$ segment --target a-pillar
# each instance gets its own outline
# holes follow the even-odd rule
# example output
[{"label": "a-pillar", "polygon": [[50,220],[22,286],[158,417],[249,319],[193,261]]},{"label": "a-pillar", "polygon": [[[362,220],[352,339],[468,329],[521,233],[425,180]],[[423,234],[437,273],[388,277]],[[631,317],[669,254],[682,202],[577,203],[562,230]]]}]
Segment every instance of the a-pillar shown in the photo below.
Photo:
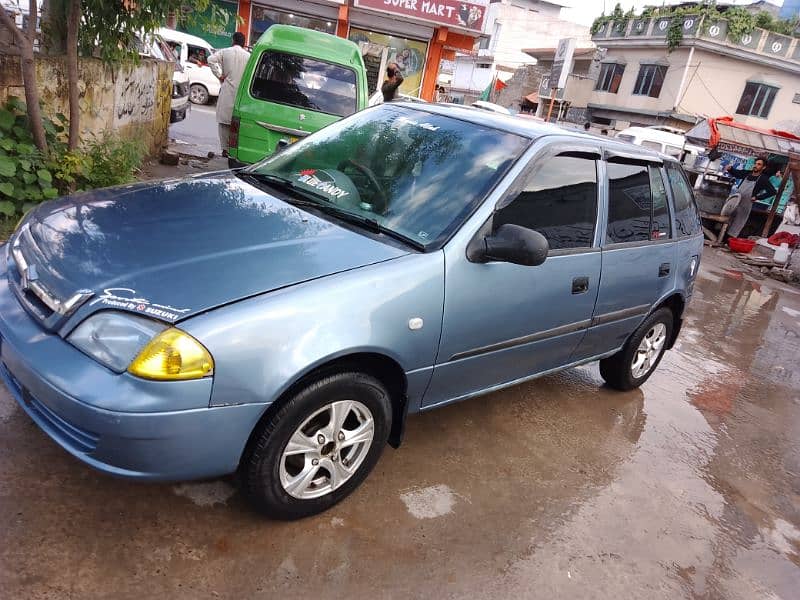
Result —
[{"label": "a-pillar", "polygon": [[249,40],[250,34],[251,0],[239,0],[238,5],[238,11],[239,23],[237,27],[237,30],[245,35],[245,44],[249,46],[257,40]]}]

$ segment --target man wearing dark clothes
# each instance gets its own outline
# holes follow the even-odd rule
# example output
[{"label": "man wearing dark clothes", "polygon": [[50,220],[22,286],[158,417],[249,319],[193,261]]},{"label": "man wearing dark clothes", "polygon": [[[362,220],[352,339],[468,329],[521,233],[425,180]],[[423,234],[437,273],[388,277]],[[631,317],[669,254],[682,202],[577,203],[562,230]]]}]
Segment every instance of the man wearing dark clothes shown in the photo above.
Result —
[{"label": "man wearing dark clothes", "polygon": [[725,170],[734,178],[742,180],[737,190],[741,197],[740,201],[732,216],[728,231],[729,237],[738,237],[748,220],[753,202],[776,195],[776,190],[770,181],[770,176],[766,172],[767,161],[766,157],[756,158],[752,171],[735,169],[728,165]]},{"label": "man wearing dark clothes", "polygon": [[398,87],[403,83],[403,78],[400,69],[396,63],[393,62],[388,65],[386,70],[387,78],[382,85],[381,90],[385,102],[389,102],[397,98],[398,94]]}]

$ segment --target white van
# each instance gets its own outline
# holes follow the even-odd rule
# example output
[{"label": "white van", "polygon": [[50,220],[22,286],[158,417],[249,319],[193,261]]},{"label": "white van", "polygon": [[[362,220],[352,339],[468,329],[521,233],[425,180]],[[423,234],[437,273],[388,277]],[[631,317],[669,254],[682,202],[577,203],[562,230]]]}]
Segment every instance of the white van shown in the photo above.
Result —
[{"label": "white van", "polygon": [[202,38],[167,28],[161,28],[156,31],[172,48],[189,77],[190,99],[194,104],[207,104],[212,97],[216,98],[219,94],[221,83],[206,64],[207,58],[214,52],[214,48]]},{"label": "white van", "polygon": [[642,146],[675,157],[679,159],[684,151],[696,155],[702,153],[705,149],[690,144],[686,144],[684,136],[676,129],[660,126],[650,127],[630,127],[619,132],[615,137],[620,140]]}]

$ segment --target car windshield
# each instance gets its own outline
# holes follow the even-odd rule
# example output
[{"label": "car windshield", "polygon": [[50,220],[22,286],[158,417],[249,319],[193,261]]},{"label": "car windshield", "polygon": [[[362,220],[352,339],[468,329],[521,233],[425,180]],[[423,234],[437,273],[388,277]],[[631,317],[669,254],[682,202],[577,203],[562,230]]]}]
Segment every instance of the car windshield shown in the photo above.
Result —
[{"label": "car windshield", "polygon": [[244,171],[244,175],[262,176],[273,182],[280,182],[305,199],[326,208],[334,206],[341,211],[401,236],[426,249],[441,244],[460,226],[530,143],[530,139],[445,116],[384,104],[333,124]]},{"label": "car windshield", "polygon": [[309,58],[281,52],[265,51],[261,56],[255,72],[251,86],[251,93],[254,98],[322,112],[339,116],[346,116],[356,112],[356,74],[352,69]]}]

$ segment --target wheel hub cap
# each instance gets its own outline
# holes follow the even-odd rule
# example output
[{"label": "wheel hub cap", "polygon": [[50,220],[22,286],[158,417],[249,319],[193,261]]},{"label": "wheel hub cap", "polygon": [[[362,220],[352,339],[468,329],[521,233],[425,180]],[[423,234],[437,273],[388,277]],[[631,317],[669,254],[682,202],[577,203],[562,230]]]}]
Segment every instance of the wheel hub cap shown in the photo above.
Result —
[{"label": "wheel hub cap", "polygon": [[337,489],[352,477],[362,463],[370,449],[374,435],[374,420],[368,408],[359,401],[345,400],[331,403],[316,411],[295,430],[284,448],[280,461],[280,483],[288,494],[299,499],[309,499],[321,497]]}]

